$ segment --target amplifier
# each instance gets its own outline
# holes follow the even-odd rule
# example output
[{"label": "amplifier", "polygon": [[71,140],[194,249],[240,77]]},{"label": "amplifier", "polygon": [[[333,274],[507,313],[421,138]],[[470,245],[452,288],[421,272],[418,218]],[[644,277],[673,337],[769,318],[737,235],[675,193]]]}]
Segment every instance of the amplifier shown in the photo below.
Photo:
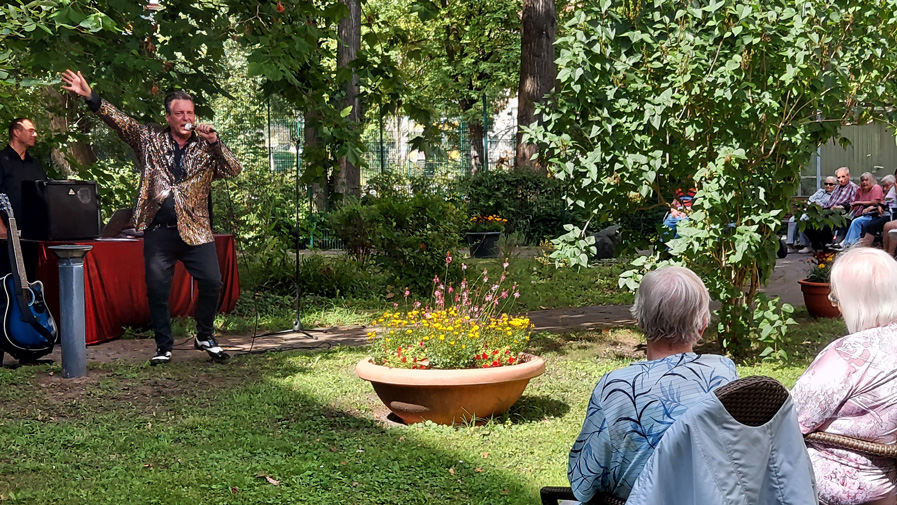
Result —
[{"label": "amplifier", "polygon": [[74,240],[99,238],[101,218],[97,193],[97,185],[95,181],[52,180],[48,181],[26,181],[22,183],[23,216],[16,216],[21,224],[23,238],[37,240]]}]

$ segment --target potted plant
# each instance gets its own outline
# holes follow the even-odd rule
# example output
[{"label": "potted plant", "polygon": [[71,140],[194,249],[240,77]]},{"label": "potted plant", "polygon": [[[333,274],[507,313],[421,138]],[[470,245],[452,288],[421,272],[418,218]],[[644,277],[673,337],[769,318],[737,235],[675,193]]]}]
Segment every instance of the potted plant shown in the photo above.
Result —
[{"label": "potted plant", "polygon": [[811,266],[805,279],[799,281],[807,310],[810,315],[817,317],[835,318],[840,316],[840,310],[830,302],[828,296],[830,292],[830,271],[835,254],[826,252],[817,252],[808,260]]},{"label": "potted plant", "polygon": [[[509,287],[504,286],[506,279],[505,270],[493,280],[485,268],[475,281],[469,283],[465,277],[456,287],[435,277],[432,305],[415,302],[412,306],[385,312],[372,323],[378,328],[368,334],[373,341],[373,356],[358,363],[355,370],[358,376],[371,382],[379,397],[390,410],[408,424],[429,420],[439,424],[482,422],[492,415],[502,413],[517,401],[531,378],[544,373],[544,360],[524,352],[528,345],[531,326],[529,318],[509,315],[503,312],[519,294],[516,283]],[[447,266],[452,260],[450,252],[446,259]],[[406,305],[410,293],[405,290]],[[462,264],[462,271],[467,272],[467,266]]]},{"label": "potted plant", "polygon": [[501,232],[504,231],[507,220],[497,215],[490,215],[486,216],[475,216],[470,218],[470,225],[466,235],[471,257],[482,258],[498,257],[499,248],[498,243]]}]

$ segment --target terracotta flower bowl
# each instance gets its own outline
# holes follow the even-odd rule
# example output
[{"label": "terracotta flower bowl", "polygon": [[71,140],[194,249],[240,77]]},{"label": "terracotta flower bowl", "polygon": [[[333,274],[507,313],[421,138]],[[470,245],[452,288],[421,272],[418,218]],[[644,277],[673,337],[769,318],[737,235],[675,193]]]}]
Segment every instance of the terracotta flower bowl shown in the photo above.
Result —
[{"label": "terracotta flower bowl", "polygon": [[810,315],[817,318],[835,318],[840,317],[840,309],[829,301],[828,296],[830,292],[830,283],[824,283],[814,282],[804,279],[799,281],[807,310]]},{"label": "terracotta flower bowl", "polygon": [[397,369],[373,364],[368,357],[357,364],[355,372],[360,378],[370,381],[381,400],[390,410],[407,424],[422,422],[426,420],[445,425],[474,422],[483,423],[492,415],[505,412],[520,398],[530,379],[544,373],[545,363],[542,358],[524,353],[518,364],[493,368],[440,370]]}]

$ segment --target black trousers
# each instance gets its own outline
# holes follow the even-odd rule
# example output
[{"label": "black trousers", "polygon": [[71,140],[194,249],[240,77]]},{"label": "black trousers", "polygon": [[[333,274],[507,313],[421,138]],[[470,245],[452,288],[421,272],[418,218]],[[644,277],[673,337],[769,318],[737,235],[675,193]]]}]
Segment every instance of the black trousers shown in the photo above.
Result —
[{"label": "black trousers", "polygon": [[174,343],[171,330],[169,299],[176,261],[181,261],[198,284],[198,293],[194,313],[198,338],[213,335],[213,326],[222,285],[221,276],[214,242],[195,246],[188,245],[180,238],[177,228],[161,227],[147,230],[144,235],[144,254],[147,294],[152,324],[157,348],[164,350],[171,350]]},{"label": "black trousers", "polygon": [[832,242],[834,232],[831,227],[825,227],[821,229],[806,227],[805,233],[810,240],[812,249],[819,251],[823,249],[825,244]]}]

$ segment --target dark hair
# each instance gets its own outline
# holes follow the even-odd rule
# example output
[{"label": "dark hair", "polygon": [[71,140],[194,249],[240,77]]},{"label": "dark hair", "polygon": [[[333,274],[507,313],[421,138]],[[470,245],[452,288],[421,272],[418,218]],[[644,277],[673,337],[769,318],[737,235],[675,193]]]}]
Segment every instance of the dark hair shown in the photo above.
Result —
[{"label": "dark hair", "polygon": [[189,94],[185,92],[179,91],[175,91],[166,95],[164,102],[165,113],[168,114],[170,113],[170,104],[175,100],[187,100],[194,104],[195,104],[193,97]]},{"label": "dark hair", "polygon": [[21,117],[15,119],[9,124],[8,131],[9,139],[12,139],[14,131],[20,129],[24,128],[23,124],[21,124],[25,121],[30,121],[30,118]]}]

